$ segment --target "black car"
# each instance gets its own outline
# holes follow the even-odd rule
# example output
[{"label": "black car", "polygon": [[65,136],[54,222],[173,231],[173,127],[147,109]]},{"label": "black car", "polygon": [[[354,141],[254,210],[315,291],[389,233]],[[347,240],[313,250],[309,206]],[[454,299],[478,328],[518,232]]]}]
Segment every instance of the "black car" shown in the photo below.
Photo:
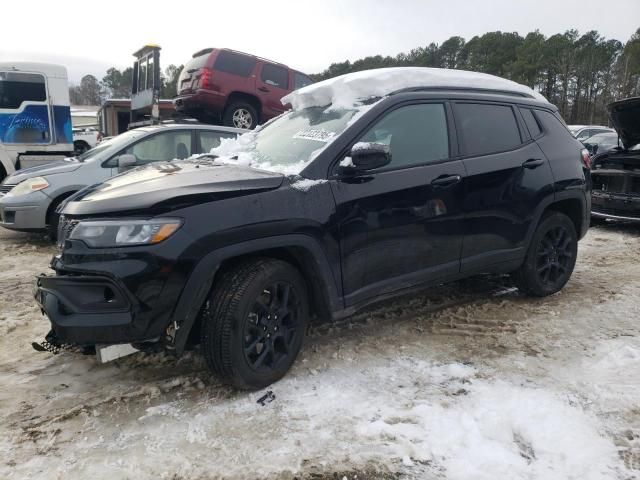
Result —
[{"label": "black car", "polygon": [[592,158],[593,171],[592,216],[596,218],[640,221],[640,96],[615,102],[608,106],[608,112],[615,128],[619,135],[622,148],[602,152]]},{"label": "black car", "polygon": [[545,296],[559,291],[568,280],[575,265],[578,241],[588,231],[590,206],[589,155],[569,132],[554,106],[520,90],[491,86],[461,88],[458,81],[453,88],[415,85],[388,93],[377,87],[375,95],[349,103],[331,96],[323,82],[309,88],[309,96],[291,102],[295,108],[257,131],[239,138],[236,146],[222,145],[219,158],[203,158],[169,164],[152,164],[79,193],[64,206],[60,235],[62,251],[51,261],[55,275],[38,277],[35,295],[52,324],[49,342],[82,345],[132,344],[138,348],[158,344],[181,355],[189,338],[198,337],[209,367],[226,381],[242,388],[261,388],[283,377],[300,351],[309,318],[340,318],[383,298],[481,273],[512,273],[517,286],[528,295]]},{"label": "black car", "polygon": [[583,141],[584,146],[588,150],[590,155],[593,156],[599,153],[603,153],[619,147],[619,138],[617,132],[606,132],[594,135]]}]

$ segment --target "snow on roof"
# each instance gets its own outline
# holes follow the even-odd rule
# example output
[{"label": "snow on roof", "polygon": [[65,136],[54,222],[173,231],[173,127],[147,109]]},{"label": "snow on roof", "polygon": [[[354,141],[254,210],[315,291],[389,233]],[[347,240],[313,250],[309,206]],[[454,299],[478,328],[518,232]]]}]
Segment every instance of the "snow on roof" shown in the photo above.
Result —
[{"label": "snow on roof", "polygon": [[293,92],[282,98],[282,104],[290,103],[294,110],[315,106],[323,106],[331,104],[335,107],[352,107],[358,100],[374,97],[382,97],[400,89],[420,87],[461,87],[507,91],[523,94],[547,102],[546,97],[524,85],[489,74],[460,70],[420,67],[395,67],[361,71],[340,76],[307,86]]}]

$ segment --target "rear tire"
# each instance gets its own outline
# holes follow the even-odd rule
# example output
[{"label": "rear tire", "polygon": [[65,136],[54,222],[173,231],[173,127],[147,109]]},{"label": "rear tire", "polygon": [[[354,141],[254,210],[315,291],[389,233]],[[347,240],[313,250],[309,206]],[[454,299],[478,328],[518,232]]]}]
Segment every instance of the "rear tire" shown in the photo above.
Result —
[{"label": "rear tire", "polygon": [[523,265],[512,275],[517,287],[523,292],[531,296],[544,297],[555,293],[562,289],[568,281],[573,271],[577,255],[577,236],[574,224],[568,216],[559,212],[548,212],[542,218],[534,234],[528,249]]},{"label": "rear tire", "polygon": [[305,282],[300,273],[291,265],[281,260],[269,259],[253,259],[238,265],[224,273],[217,282],[201,314],[201,345],[208,367],[224,381],[238,388],[252,390],[264,388],[283,377],[292,365],[302,345],[308,318],[308,297]]},{"label": "rear tire", "polygon": [[234,102],[227,106],[224,112],[223,119],[223,125],[238,128],[252,129],[256,127],[258,122],[258,114],[255,108],[250,104],[246,102]]}]

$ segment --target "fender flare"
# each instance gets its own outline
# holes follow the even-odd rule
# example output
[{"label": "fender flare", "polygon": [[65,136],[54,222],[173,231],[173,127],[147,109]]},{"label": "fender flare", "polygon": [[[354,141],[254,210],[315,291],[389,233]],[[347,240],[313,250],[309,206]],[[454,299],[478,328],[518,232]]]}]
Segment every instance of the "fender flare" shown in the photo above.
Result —
[{"label": "fender flare", "polygon": [[[585,222],[586,202],[583,190],[579,189],[568,189],[562,191],[556,192],[554,196],[547,196],[544,200],[539,203],[534,212],[532,221],[526,236],[525,252],[528,250],[530,243],[544,213],[548,208],[550,206],[564,200],[576,200],[580,203],[581,213],[581,218],[583,223]],[[581,237],[581,232],[577,232],[580,239]]]},{"label": "fender flare", "polygon": [[183,289],[171,319],[179,325],[175,335],[174,344],[176,355],[180,356],[183,352],[190,332],[210,291],[221,264],[226,260],[240,256],[274,248],[293,247],[305,249],[311,256],[330,310],[335,311],[344,308],[338,284],[325,253],[318,242],[310,236],[302,234],[289,234],[278,236],[262,238],[239,243],[218,249],[204,256],[193,269]]}]

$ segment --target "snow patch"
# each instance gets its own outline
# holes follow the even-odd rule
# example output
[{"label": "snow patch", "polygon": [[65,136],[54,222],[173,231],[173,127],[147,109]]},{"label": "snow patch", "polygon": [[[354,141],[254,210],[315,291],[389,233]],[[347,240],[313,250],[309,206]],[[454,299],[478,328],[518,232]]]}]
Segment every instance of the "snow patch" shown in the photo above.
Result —
[{"label": "snow patch", "polygon": [[346,108],[353,107],[358,101],[374,97],[382,97],[401,89],[417,87],[457,87],[500,90],[520,93],[541,100],[546,101],[545,97],[539,93],[524,85],[496,76],[483,73],[460,70],[420,67],[396,67],[362,71],[347,74],[307,86],[293,92],[282,98],[282,104],[291,104],[294,110],[315,106],[323,106],[331,104],[333,108]]},{"label": "snow patch", "polygon": [[493,480],[497,478],[519,479],[542,478],[546,480],[565,479],[596,480],[611,478],[613,465],[617,463],[616,450],[612,442],[602,437],[595,427],[596,420],[548,391],[521,387],[500,382],[492,383],[479,381],[466,388],[471,391],[452,403],[439,403],[424,400],[407,409],[386,407],[381,418],[360,425],[358,431],[363,436],[385,439],[393,439],[403,464],[407,465],[406,458],[420,462],[431,462],[444,468],[449,480]]},{"label": "snow patch", "polygon": [[302,179],[298,180],[291,184],[291,187],[297,190],[305,192],[309,191],[313,187],[327,182],[327,179]]},{"label": "snow patch", "polygon": [[353,167],[355,166],[350,156],[348,156],[346,157],[340,161],[339,165],[342,167]]}]

